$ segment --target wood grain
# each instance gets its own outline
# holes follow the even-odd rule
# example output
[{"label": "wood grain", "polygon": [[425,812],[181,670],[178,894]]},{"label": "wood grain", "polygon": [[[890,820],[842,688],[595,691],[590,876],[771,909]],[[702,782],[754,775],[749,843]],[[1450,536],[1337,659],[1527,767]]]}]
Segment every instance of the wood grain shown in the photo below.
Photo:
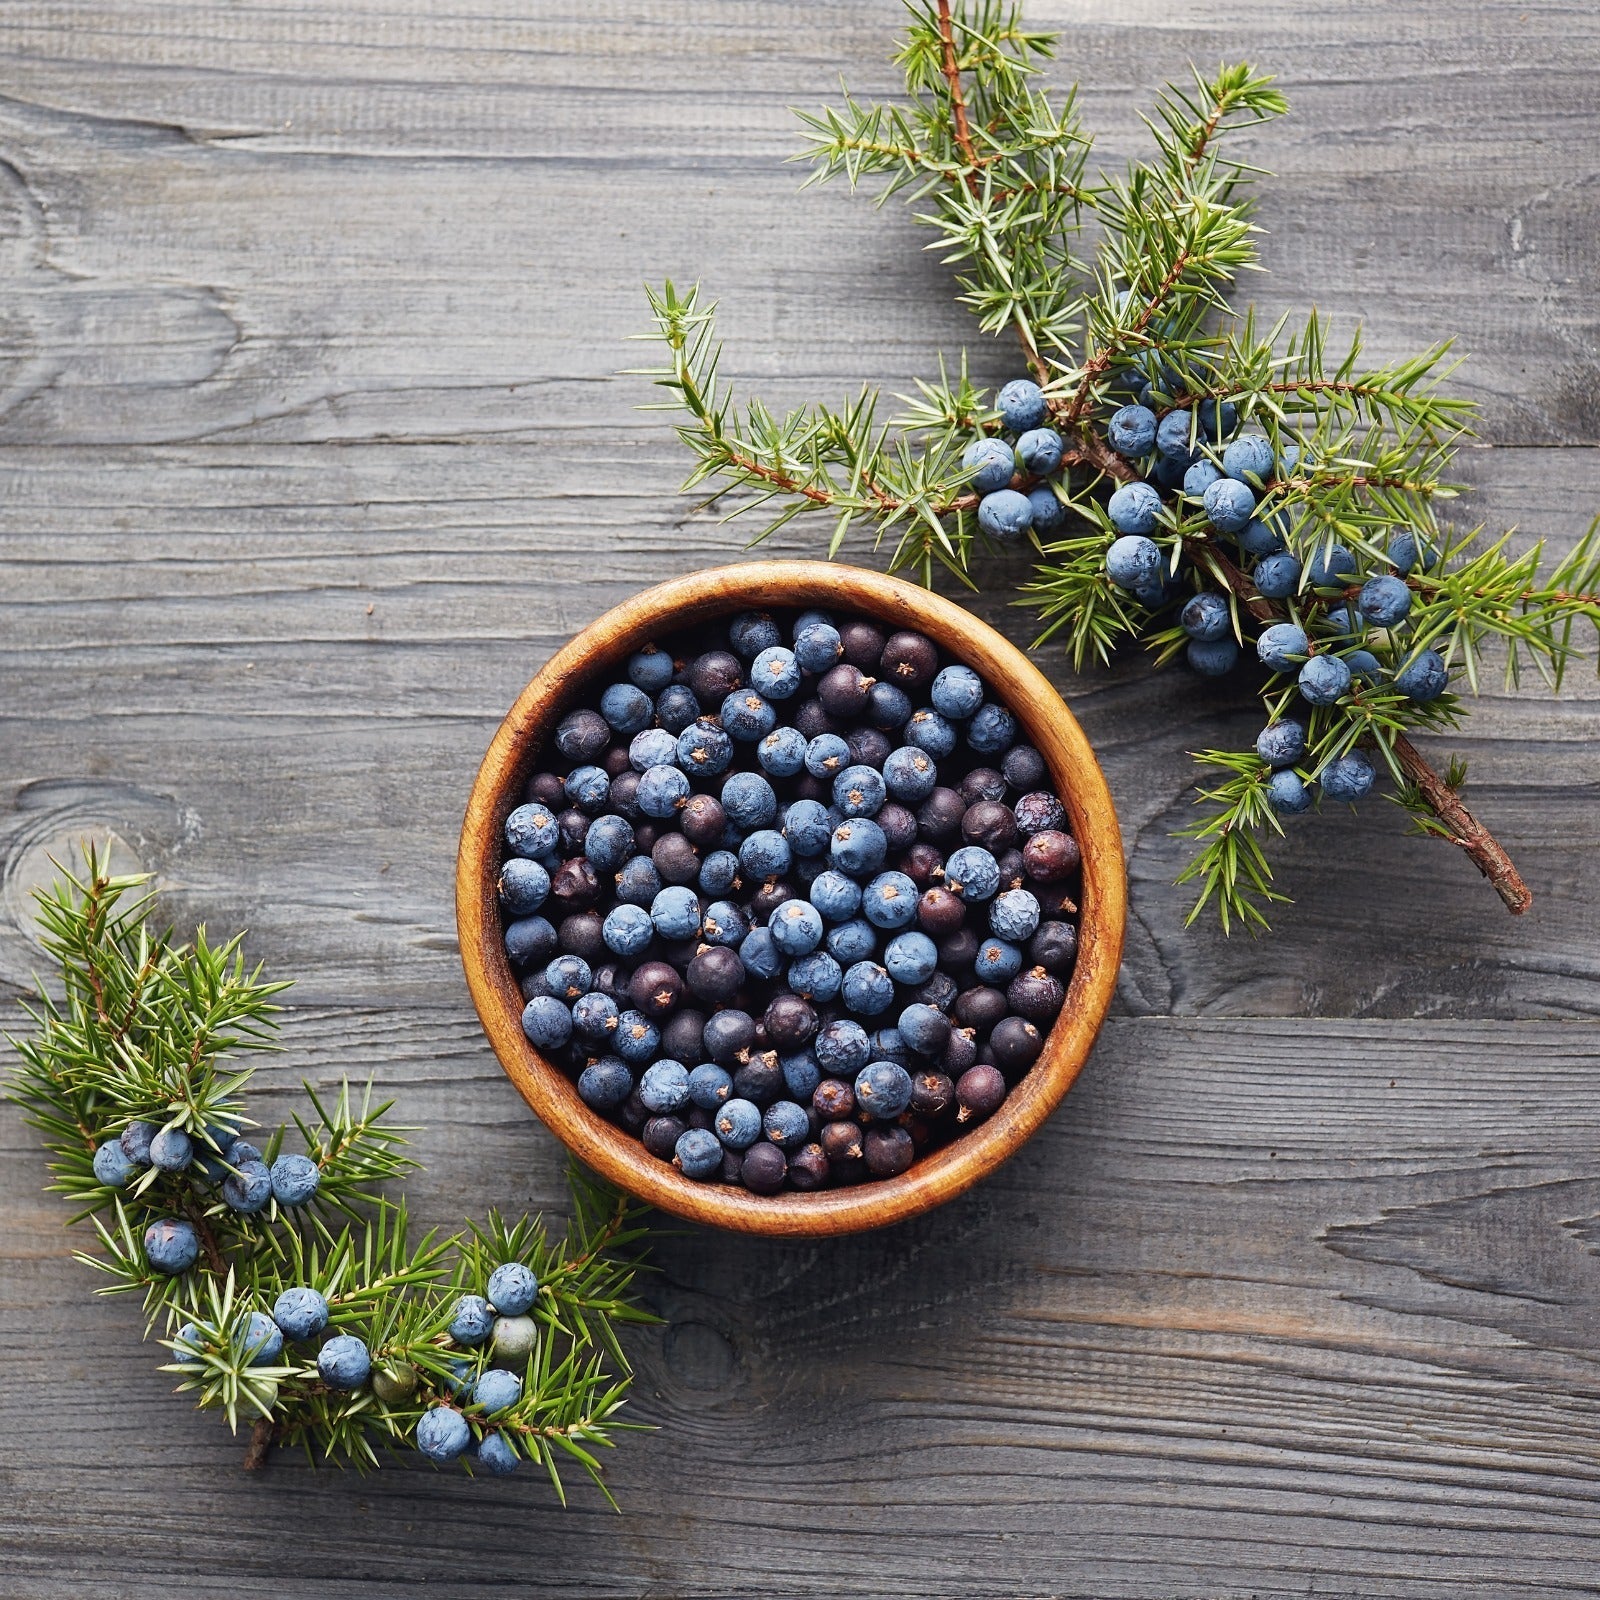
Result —
[{"label": "wood grain", "polygon": [[[440,1595],[1243,1596],[1539,1597],[1600,1592],[1595,1323],[1600,1077],[1600,693],[1583,675],[1560,698],[1491,688],[1461,736],[1474,807],[1512,849],[1539,900],[1515,922],[1444,847],[1405,838],[1382,804],[1294,828],[1279,871],[1300,905],[1258,943],[1184,926],[1174,827],[1190,813],[1190,750],[1250,736],[1251,697],[1126,658],[1080,678],[1040,655],[1102,757],[1130,852],[1133,914],[1117,1009],[1079,1086],[1014,1163],[945,1210],[888,1233],[803,1246],[664,1232],[652,1294],[667,1326],[638,1336],[639,1414],[665,1425],[616,1455],[620,1521],[584,1493],[562,1514],[532,1479],[472,1484],[410,1465],[358,1482],[285,1462],[246,1482],[235,1443],[170,1396],[127,1306],[93,1302],[26,1129],[0,1112],[0,1347],[5,1357],[0,1522],[7,1596],[389,1595],[413,1583]],[[651,581],[737,558],[744,536],[674,493],[686,463],[662,416],[637,412],[643,279],[700,277],[724,300],[725,376],[781,406],[878,382],[898,392],[965,341],[980,379],[1013,375],[1013,352],[976,338],[912,223],[831,188],[796,197],[791,105],[891,90],[894,4],[602,0],[574,10],[409,0],[12,0],[0,10],[0,1000],[10,1004],[36,967],[26,890],[82,831],[110,829],[160,876],[176,919],[252,927],[251,949],[300,982],[273,1085],[375,1071],[425,1130],[412,1197],[427,1221],[562,1200],[558,1146],[533,1124],[484,1043],[462,988],[450,904],[455,841],[473,770],[515,693],[570,634]],[[1266,310],[1317,305],[1387,358],[1456,332],[1484,418],[1460,515],[1567,545],[1597,509],[1600,19],[1588,4],[1047,0],[1028,16],[1066,29],[1057,82],[1078,76],[1107,163],[1138,146],[1138,116],[1161,78],[1243,52],[1282,77],[1294,114],[1246,143],[1280,178],[1261,187]],[[1023,564],[996,563],[976,612],[1024,645],[1031,621],[1004,601]],[[769,553],[814,555],[820,534],[794,524]]]}]

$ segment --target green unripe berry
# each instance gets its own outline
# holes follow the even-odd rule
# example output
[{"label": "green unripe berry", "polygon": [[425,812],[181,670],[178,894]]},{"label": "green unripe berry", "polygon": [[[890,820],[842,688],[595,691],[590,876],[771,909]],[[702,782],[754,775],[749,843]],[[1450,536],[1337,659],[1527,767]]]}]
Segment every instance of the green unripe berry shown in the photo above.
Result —
[{"label": "green unripe berry", "polygon": [[276,1406],[279,1393],[279,1386],[277,1380],[267,1377],[248,1375],[241,1378],[240,1386],[241,1392],[246,1394],[265,1411],[270,1411]]},{"label": "green unripe berry", "polygon": [[500,1317],[495,1320],[492,1336],[492,1348],[495,1359],[520,1365],[529,1357],[537,1340],[537,1325],[531,1317],[524,1315],[512,1317]]},{"label": "green unripe berry", "polygon": [[409,1398],[417,1388],[418,1376],[416,1369],[408,1363],[394,1362],[377,1368],[372,1375],[372,1387],[377,1397],[386,1404],[397,1404]]}]

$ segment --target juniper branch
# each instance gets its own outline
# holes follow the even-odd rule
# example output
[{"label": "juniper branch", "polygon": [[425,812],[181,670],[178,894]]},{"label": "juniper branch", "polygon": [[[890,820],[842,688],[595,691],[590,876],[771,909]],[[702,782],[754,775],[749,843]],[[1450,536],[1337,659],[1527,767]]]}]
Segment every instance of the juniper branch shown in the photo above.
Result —
[{"label": "juniper branch", "polygon": [[[543,1466],[563,1499],[560,1464],[573,1462],[607,1494],[596,1452],[632,1425],[617,1419],[632,1378],[617,1330],[648,1318],[635,1297],[641,1213],[623,1197],[574,1172],[572,1220],[564,1239],[551,1239],[538,1218],[413,1239],[403,1201],[386,1198],[380,1186],[414,1166],[387,1103],[342,1083],[333,1096],[305,1086],[310,1112],[293,1120],[321,1176],[313,1202],[296,1208],[272,1199],[259,1214],[236,1210],[222,1184],[236,1170],[230,1131],[250,1127],[243,1097],[252,1069],[227,1064],[229,1054],[275,1047],[276,998],[287,986],[244,966],[240,937],[212,947],[201,930],[188,945],[152,931],[146,877],[113,877],[92,845],[80,873],[66,871],[39,899],[42,932],[59,980],[25,1008],[33,1033],[12,1041],[20,1062],[7,1091],[45,1138],[54,1188],[91,1220],[100,1248],[77,1255],[103,1277],[100,1293],[141,1295],[150,1327],[160,1324],[178,1389],[250,1432],[244,1465],[258,1470],[276,1443],[302,1446],[308,1456],[367,1467],[409,1440],[427,1404],[460,1406],[480,1439],[498,1432]],[[533,1312],[539,1331],[518,1402],[491,1416],[460,1397],[487,1355],[453,1348],[447,1332],[456,1298],[504,1261],[522,1261],[542,1284]],[[389,1387],[341,1391],[322,1378],[314,1345],[291,1346],[265,1365],[246,1334],[291,1285],[316,1289],[329,1308],[333,1332],[360,1336]],[[128,1125],[145,1122],[191,1131],[199,1160],[181,1172],[99,1170],[95,1156]],[[140,1239],[146,1225],[165,1216],[191,1223],[201,1251],[193,1268],[170,1274],[157,1268]],[[263,1140],[263,1159],[274,1159],[285,1137],[281,1127]]]}]

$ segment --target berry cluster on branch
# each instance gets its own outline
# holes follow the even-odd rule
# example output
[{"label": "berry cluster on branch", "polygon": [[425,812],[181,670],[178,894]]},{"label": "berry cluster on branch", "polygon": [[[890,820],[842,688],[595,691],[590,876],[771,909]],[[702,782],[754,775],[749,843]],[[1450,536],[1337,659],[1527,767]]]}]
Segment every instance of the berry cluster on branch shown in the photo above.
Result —
[{"label": "berry cluster on branch", "polygon": [[455,1235],[413,1238],[404,1200],[387,1198],[379,1186],[415,1167],[389,1106],[343,1083],[333,1097],[305,1089],[311,1113],[293,1118],[302,1152],[285,1150],[286,1128],[254,1133],[242,1096],[253,1072],[238,1056],[275,1047],[276,997],[289,986],[246,966],[239,936],[214,946],[201,928],[189,944],[153,930],[147,877],[111,875],[103,853],[88,847],[80,873],[66,871],[39,897],[42,940],[59,973],[27,1009],[34,1033],[11,1041],[21,1061],[8,1093],[46,1140],[53,1188],[94,1226],[99,1248],[77,1256],[107,1278],[99,1293],[141,1296],[148,1333],[158,1329],[180,1392],[251,1433],[246,1465],[260,1467],[273,1445],[301,1447],[310,1459],[372,1467],[380,1449],[406,1448],[497,1475],[534,1460],[562,1495],[561,1467],[574,1464],[605,1490],[597,1450],[614,1444],[631,1375],[617,1330],[650,1319],[636,1301],[638,1208],[574,1170],[572,1218],[564,1239],[550,1239],[541,1220],[490,1218]]},{"label": "berry cluster on branch", "polygon": [[1336,350],[1316,312],[1265,327],[1230,301],[1239,274],[1260,269],[1250,187],[1258,171],[1227,152],[1228,136],[1288,109],[1270,79],[1242,63],[1164,90],[1147,121],[1155,149],[1119,174],[1089,174],[1090,145],[1074,103],[1039,86],[1038,65],[1054,46],[1001,0],[915,2],[898,58],[908,85],[903,101],[866,105],[852,98],[803,118],[815,182],[837,176],[906,197],[955,272],[959,296],[986,333],[1014,336],[1029,374],[991,396],[969,380],[965,353],[885,422],[871,387],[838,408],[810,404],[781,417],[756,401],[737,404],[721,381],[711,305],[668,284],[650,297],[667,364],[645,370],[687,416],[677,431],[696,459],[686,484],[735,494],[729,516],[765,510],[761,539],[802,514],[830,519],[829,556],[862,529],[894,570],[931,584],[940,571],[974,588],[990,550],[1031,547],[1039,566],[1020,596],[1080,670],[1131,638],[1204,674],[1226,671],[1244,654],[1262,666],[1263,735],[1245,751],[1203,750],[1205,815],[1185,831],[1198,848],[1183,876],[1228,927],[1264,928],[1276,891],[1265,849],[1295,811],[1364,798],[1382,777],[1420,830],[1459,845],[1516,913],[1533,899],[1507,853],[1462,802],[1463,765],[1436,771],[1410,737],[1458,726],[1492,650],[1512,683],[1531,664],[1554,689],[1600,619],[1600,523],[1548,570],[1541,551],[1447,525],[1441,511],[1460,491],[1447,477],[1473,408],[1441,387],[1453,368],[1446,342],[1410,359],[1365,366],[1359,332]]}]

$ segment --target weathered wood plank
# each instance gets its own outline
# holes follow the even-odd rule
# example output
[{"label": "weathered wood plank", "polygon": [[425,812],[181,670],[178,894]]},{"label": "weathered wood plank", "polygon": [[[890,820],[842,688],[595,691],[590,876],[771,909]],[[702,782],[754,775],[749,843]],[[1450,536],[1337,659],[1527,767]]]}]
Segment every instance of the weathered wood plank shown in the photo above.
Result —
[{"label": "weathered wood plank", "polygon": [[[133,1344],[133,1308],[91,1304],[15,1117],[4,1119],[5,1280],[0,1335],[20,1385],[55,1402],[8,1408],[15,1473],[3,1521],[17,1593],[53,1593],[47,1565],[65,1560],[81,1593],[112,1593],[131,1568],[150,1592],[219,1593],[221,1571],[295,1592],[331,1567],[339,1595],[381,1595],[402,1581],[469,1596],[517,1582],[535,1592],[926,1595],[1303,1593],[1533,1595],[1590,1591],[1600,1542],[1600,1465],[1593,1359],[1596,1111],[1600,1058],[1591,1034],[1545,1024],[1174,1021],[1114,1020],[1086,1077],[1034,1145],[981,1191],[896,1232],[801,1249],[685,1231],[660,1238],[651,1299],[668,1324],[637,1336],[640,1414],[663,1425],[616,1457],[620,1523],[586,1495],[564,1516],[523,1485],[467,1484],[414,1467],[361,1483],[280,1461],[263,1482],[244,1479],[225,1433],[187,1411]],[[499,1201],[547,1203],[560,1195],[556,1153],[492,1065],[464,1008],[338,1009],[294,1013],[276,1082],[376,1068],[421,1121],[428,1174],[411,1186],[425,1221]],[[201,1528],[228,1527],[227,1563],[194,1559]]]},{"label": "weathered wood plank", "polygon": [[[409,1467],[361,1483],[286,1462],[249,1481],[224,1433],[188,1412],[134,1341],[133,1308],[91,1302],[27,1129],[0,1111],[5,1592],[42,1596],[431,1593],[1206,1596],[1539,1596],[1600,1591],[1595,1382],[1596,1057],[1592,1018],[1600,943],[1600,700],[1587,676],[1563,696],[1489,694],[1462,736],[1480,805],[1536,884],[1535,913],[1514,923],[1444,848],[1402,839],[1383,806],[1297,828],[1282,874],[1303,905],[1263,944],[1184,929],[1171,830],[1187,813],[1188,749],[1250,736],[1250,700],[1127,657],[1103,675],[1051,669],[1103,754],[1133,851],[1135,921],[1120,1007],[1087,1074],[1043,1135],[991,1184],[910,1228],[812,1249],[664,1233],[650,1295],[667,1325],[637,1337],[639,1415],[664,1427],[617,1454],[618,1521],[584,1491],[563,1515],[532,1482],[471,1483]],[[448,908],[455,828],[471,773],[499,713],[559,640],[644,582],[737,555],[743,539],[675,496],[684,461],[661,417],[636,414],[642,279],[701,276],[724,297],[729,376],[783,405],[877,381],[894,391],[965,341],[985,378],[1010,375],[1010,351],[978,342],[906,216],[827,189],[794,198],[792,104],[892,89],[893,6],[601,1],[574,12],[403,1],[11,4],[0,10],[0,446],[0,1002],[35,968],[26,890],[82,830],[112,828],[160,875],[174,917],[253,926],[252,949],[302,982],[269,1087],[373,1071],[425,1128],[411,1197],[425,1221],[561,1201],[560,1159],[489,1057],[462,995]],[[1594,511],[1594,450],[1599,437],[1595,187],[1598,17],[1590,6],[1046,2],[1029,17],[1067,28],[1059,80],[1079,74],[1108,161],[1132,149],[1154,84],[1186,65],[1246,53],[1283,77],[1295,115],[1247,143],[1282,178],[1261,191],[1268,309],[1318,304],[1388,357],[1458,332],[1492,447],[1463,459],[1480,493],[1463,514],[1569,542]],[[1003,602],[1022,565],[997,567],[980,611],[1022,640],[1029,622]]]},{"label": "weathered wood plank", "polygon": [[[4,207],[19,220],[9,258],[26,283],[14,312],[30,342],[0,434],[7,441],[488,437],[522,434],[539,418],[609,429],[622,409],[603,377],[627,359],[619,340],[642,325],[641,280],[703,275],[725,298],[731,377],[761,379],[781,397],[881,380],[903,388],[940,346],[975,340],[911,221],[830,190],[795,198],[793,105],[831,97],[841,68],[866,92],[890,92],[893,10],[835,4],[652,8],[649,22],[616,0],[573,18],[487,18],[471,5],[354,7],[336,24],[293,6],[194,6],[180,32],[160,5],[12,6],[0,22],[8,96],[0,111]],[[1364,319],[1376,353],[1399,353],[1454,333],[1476,358],[1462,380],[1486,404],[1492,437],[1528,442],[1594,440],[1597,287],[1586,187],[1593,177],[1593,16],[1583,6],[1545,6],[1515,20],[1487,5],[1451,5],[1396,21],[1391,8],[1045,6],[1039,20],[1066,26],[1062,76],[1082,75],[1086,117],[1115,163],[1140,139],[1137,117],[1164,76],[1244,50],[1284,78],[1296,115],[1244,144],[1282,177],[1263,191],[1268,307],[1318,304],[1345,324]]]},{"label": "weathered wood plank", "polygon": [[[319,999],[347,991],[355,973],[384,993],[443,1000],[459,991],[447,886],[464,794],[494,724],[539,663],[572,631],[655,577],[739,557],[744,536],[673,493],[680,458],[649,433],[629,477],[595,494],[586,439],[554,430],[537,436],[532,467],[443,446],[222,446],[17,450],[7,501],[15,600],[0,665],[19,686],[0,714],[9,753],[0,849],[17,862],[0,905],[0,983],[20,984],[32,968],[25,886],[86,828],[112,827],[147,851],[192,914],[251,926]],[[1193,749],[1248,743],[1258,718],[1248,682],[1209,687],[1131,651],[1107,671],[1073,675],[1058,657],[1042,657],[1102,752],[1131,850],[1136,899],[1122,1004],[1138,1011],[1357,1014],[1592,1015],[1596,1005],[1600,844],[1593,795],[1600,778],[1600,700],[1586,671],[1555,701],[1535,683],[1510,696],[1492,682],[1461,736],[1436,743],[1469,756],[1476,799],[1522,863],[1539,899],[1530,917],[1508,920],[1476,874],[1444,846],[1408,838],[1388,805],[1303,820],[1280,855],[1284,887],[1302,902],[1264,943],[1182,926],[1190,895],[1171,886],[1188,847],[1170,836],[1192,810]],[[1548,532],[1561,550],[1590,513],[1593,452],[1495,448],[1466,458],[1484,488],[1472,514]],[[979,611],[1021,643],[1031,620],[1005,602],[1025,563],[997,563]],[[815,534],[796,524],[770,547],[777,555],[813,551]]]}]

